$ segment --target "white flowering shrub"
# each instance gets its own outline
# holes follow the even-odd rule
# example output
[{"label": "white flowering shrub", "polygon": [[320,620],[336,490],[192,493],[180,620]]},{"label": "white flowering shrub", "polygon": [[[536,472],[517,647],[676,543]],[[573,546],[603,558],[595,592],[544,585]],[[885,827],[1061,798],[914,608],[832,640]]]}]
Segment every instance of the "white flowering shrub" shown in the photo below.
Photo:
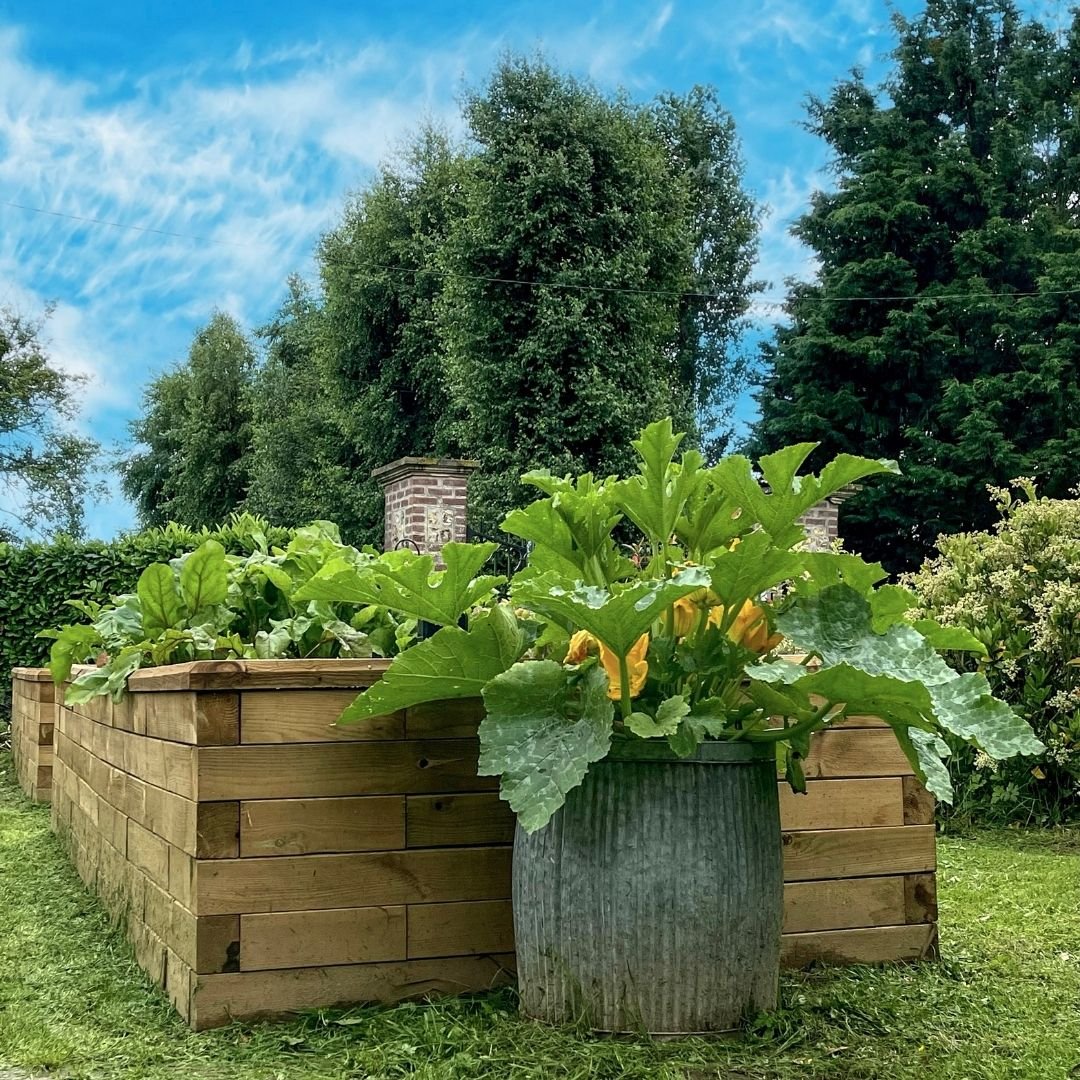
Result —
[{"label": "white flowering shrub", "polygon": [[938,537],[937,555],[904,581],[920,597],[921,613],[970,631],[988,648],[986,658],[957,653],[949,659],[960,670],[981,670],[988,678],[995,695],[1009,702],[1031,724],[1048,749],[1040,759],[1018,758],[1001,762],[957,744],[951,766],[958,796],[954,816],[992,822],[1058,823],[1080,819],[1080,500],[1040,498],[1031,479],[1018,478],[1010,490],[990,488],[1002,516],[993,531]]}]

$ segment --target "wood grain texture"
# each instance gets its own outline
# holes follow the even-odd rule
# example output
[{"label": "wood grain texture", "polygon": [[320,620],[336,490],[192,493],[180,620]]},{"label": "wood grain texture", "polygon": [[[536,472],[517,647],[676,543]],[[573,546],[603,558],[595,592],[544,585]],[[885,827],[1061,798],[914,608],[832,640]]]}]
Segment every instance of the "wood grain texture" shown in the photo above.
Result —
[{"label": "wood grain texture", "polygon": [[936,854],[934,826],[828,830],[785,833],[783,839],[785,881],[846,878],[934,871]]},{"label": "wood grain texture", "polygon": [[905,824],[903,784],[899,776],[867,779],[829,780],[809,780],[805,794],[796,794],[784,780],[779,783],[781,822],[782,828],[787,831],[797,830],[899,826]]},{"label": "wood grain texture", "polygon": [[908,776],[903,778],[904,824],[913,825],[931,824],[934,820],[935,810],[935,798],[915,776]]},{"label": "wood grain texture", "polygon": [[514,950],[513,914],[510,899],[461,903],[413,904],[408,906],[408,958],[508,953]]},{"label": "wood grain texture", "polygon": [[475,740],[409,741],[318,744],[291,744],[201,748],[198,757],[198,785],[199,799],[216,800],[320,797],[494,789],[498,778],[476,777],[478,747]]},{"label": "wood grain texture", "polygon": [[240,855],[244,857],[368,851],[400,849],[406,846],[406,811],[405,795],[306,799],[289,799],[245,801],[240,804]]},{"label": "wood grain texture", "polygon": [[231,914],[413,903],[506,898],[509,894],[510,856],[509,848],[460,848],[410,851],[293,856],[205,861],[198,865],[196,904],[191,908],[198,914]]},{"label": "wood grain texture", "polygon": [[421,960],[200,976],[194,988],[191,1025],[198,1031],[228,1023],[231,1019],[265,1017],[338,1004],[375,1001],[385,1003],[434,994],[456,994],[490,989],[512,981],[514,958],[512,954],[489,957],[462,957],[449,960]]},{"label": "wood grain texture", "polygon": [[356,690],[297,690],[275,691],[245,691],[240,698],[241,718],[241,741],[246,744],[295,743],[380,740],[400,740],[405,738],[405,712],[369,719],[358,724],[335,727],[336,718],[356,699]]},{"label": "wood grain texture", "polygon": [[823,779],[837,778],[904,776],[914,772],[890,727],[857,729],[841,728],[819,732],[811,739],[811,750],[804,764],[806,778]]},{"label": "wood grain texture", "polygon": [[364,688],[376,682],[387,669],[390,661],[382,659],[280,659],[276,660],[202,660],[141,670],[134,673],[129,680],[129,688],[133,693],[173,690],[220,690],[336,688]]},{"label": "wood grain texture", "polygon": [[784,890],[784,933],[792,933],[901,924],[908,922],[906,904],[906,876],[890,876],[786,883]]},{"label": "wood grain texture", "polygon": [[484,715],[482,700],[475,698],[432,702],[414,706],[406,711],[406,736],[411,739],[432,738],[471,738],[476,736],[478,726]]},{"label": "wood grain texture", "polygon": [[376,906],[266,914],[249,914],[240,916],[240,971],[248,971],[364,963],[406,959],[406,909],[402,906]]},{"label": "wood grain texture", "polygon": [[936,927],[929,924],[834,930],[800,934],[785,934],[782,939],[781,960],[785,966],[796,968],[819,963],[840,965],[909,962],[930,958],[936,955],[937,943]]},{"label": "wood grain texture", "polygon": [[407,847],[420,847],[460,846],[478,844],[507,844],[513,841],[515,819],[509,805],[500,798],[497,792],[455,794],[413,795],[407,798]]},{"label": "wood grain texture", "polygon": [[938,919],[936,876],[930,872],[925,874],[911,875],[905,878],[905,921],[910,924],[921,923],[936,923]]}]

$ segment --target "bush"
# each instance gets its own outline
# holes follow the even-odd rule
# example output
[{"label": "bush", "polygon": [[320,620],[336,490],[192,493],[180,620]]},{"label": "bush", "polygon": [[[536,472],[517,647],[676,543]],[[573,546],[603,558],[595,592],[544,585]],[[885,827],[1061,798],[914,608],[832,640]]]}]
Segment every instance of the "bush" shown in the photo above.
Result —
[{"label": "bush", "polygon": [[132,590],[143,570],[152,563],[166,561],[193,550],[207,539],[216,538],[230,553],[247,555],[256,549],[256,536],[262,534],[270,544],[285,545],[293,532],[270,526],[264,519],[246,515],[235,515],[220,529],[195,531],[174,524],[106,542],[63,539],[48,543],[0,544],[0,661],[3,670],[0,724],[5,725],[9,714],[10,668],[17,666],[43,666],[48,660],[51,642],[36,637],[39,631],[72,621],[75,614],[67,600],[107,602],[112,596]]},{"label": "bush", "polygon": [[1005,699],[1030,722],[1047,749],[1043,757],[998,762],[956,746],[952,765],[958,798],[952,817],[985,822],[1022,822],[1054,824],[1080,819],[1080,501],[1038,497],[1033,481],[1022,478],[1012,482],[1017,496],[1004,489],[990,489],[1002,515],[993,531],[939,537],[936,554],[906,580],[918,595],[925,613],[946,624],[967,628],[987,646],[987,658],[952,655],[953,666],[985,672],[995,695]]}]

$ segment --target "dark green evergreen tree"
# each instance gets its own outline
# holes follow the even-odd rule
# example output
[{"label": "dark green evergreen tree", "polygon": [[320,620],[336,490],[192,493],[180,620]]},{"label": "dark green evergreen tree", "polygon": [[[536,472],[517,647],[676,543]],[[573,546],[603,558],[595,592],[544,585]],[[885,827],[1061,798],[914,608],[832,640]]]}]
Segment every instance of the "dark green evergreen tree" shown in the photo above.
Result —
[{"label": "dark green evergreen tree", "polygon": [[827,142],[835,157],[836,189],[818,194],[794,231],[814,250],[820,266],[816,282],[793,284],[788,303],[789,320],[766,351],[768,374],[760,394],[761,414],[750,448],[759,453],[799,440],[822,440],[826,455],[844,451],[898,459],[904,476],[874,483],[845,506],[843,533],[851,546],[897,570],[912,567],[929,551],[937,534],[988,525],[992,509],[984,488],[1022,474],[1034,474],[1047,494],[1062,494],[1078,481],[1073,417],[1080,406],[1080,361],[1076,328],[1077,295],[1058,292],[1076,287],[1080,233],[1077,219],[1078,27],[1062,42],[1035,20],[1023,20],[1010,0],[931,0],[913,21],[896,15],[895,68],[879,94],[857,73],[837,86],[827,100],[811,100],[809,128]]}]

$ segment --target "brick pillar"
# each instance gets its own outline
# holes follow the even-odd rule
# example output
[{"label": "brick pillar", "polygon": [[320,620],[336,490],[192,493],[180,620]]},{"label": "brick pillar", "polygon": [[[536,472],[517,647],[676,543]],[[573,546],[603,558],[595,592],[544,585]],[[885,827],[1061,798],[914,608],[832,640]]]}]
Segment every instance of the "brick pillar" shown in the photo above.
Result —
[{"label": "brick pillar", "polygon": [[858,486],[850,485],[814,506],[800,517],[799,521],[807,530],[807,544],[812,551],[827,551],[840,536],[839,529],[839,510],[842,503],[860,490]]},{"label": "brick pillar", "polygon": [[403,457],[373,471],[372,475],[382,486],[385,494],[384,545],[386,550],[415,544],[422,553],[438,554],[444,544],[451,541],[465,541],[467,520],[467,487],[469,475],[479,464],[473,460],[415,457]]}]

